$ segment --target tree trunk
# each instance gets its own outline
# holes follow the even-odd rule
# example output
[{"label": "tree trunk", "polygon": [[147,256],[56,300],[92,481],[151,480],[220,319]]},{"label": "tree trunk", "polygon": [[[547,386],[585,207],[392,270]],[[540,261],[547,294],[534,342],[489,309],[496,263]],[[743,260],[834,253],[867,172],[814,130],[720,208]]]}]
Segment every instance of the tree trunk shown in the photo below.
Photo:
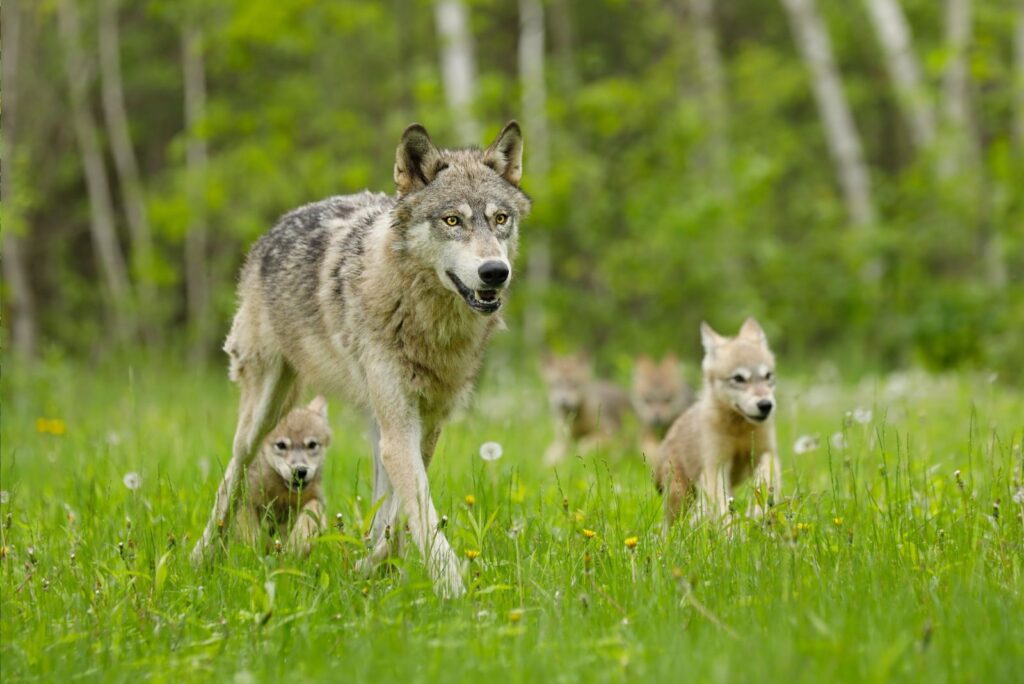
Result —
[{"label": "tree trunk", "polygon": [[865,0],[874,29],[885,56],[887,70],[896,90],[899,105],[915,148],[920,149],[930,146],[935,136],[935,116],[923,79],[920,64],[913,51],[913,41],[907,20],[898,0]]},{"label": "tree trunk", "polygon": [[868,169],[864,160],[861,141],[842,87],[833,56],[829,37],[813,0],[782,0],[799,50],[811,74],[811,83],[823,123],[830,153],[836,166],[843,195],[853,225],[863,225],[873,222],[875,214],[871,195]]},{"label": "tree trunk", "polygon": [[208,354],[210,338],[210,299],[207,257],[207,232],[204,190],[208,156],[206,142],[200,127],[206,109],[206,85],[201,30],[188,23],[182,32],[182,48],[184,91],[184,110],[187,135],[186,157],[189,218],[185,239],[186,304],[191,336],[191,354],[194,361],[202,362]]},{"label": "tree trunk", "polygon": [[[120,184],[131,241],[132,271],[142,303],[154,302],[155,289],[149,277],[153,256],[153,243],[147,216],[138,166],[131,141],[122,84],[118,19],[118,0],[100,0],[99,5],[99,53],[103,111],[116,169]],[[156,326],[143,323],[143,332],[151,342],[158,332]],[[140,319],[149,318],[139,310]]]},{"label": "tree trunk", "polygon": [[132,295],[124,259],[116,232],[109,182],[97,134],[97,127],[88,100],[90,75],[80,43],[79,18],[74,0],[58,0],[57,7],[60,36],[63,46],[65,69],[70,95],[70,114],[82,160],[90,207],[90,222],[92,239],[106,291],[110,301],[113,324],[120,342],[126,339],[131,329],[128,311]]},{"label": "tree trunk", "polygon": [[571,11],[567,0],[553,0],[550,4],[551,15],[552,40],[557,62],[556,67],[559,75],[560,87],[566,92],[574,92],[578,82],[578,77],[575,65],[575,54]]},{"label": "tree trunk", "polygon": [[[547,98],[545,76],[544,24],[544,9],[540,0],[519,0],[520,29],[518,49],[519,69],[522,88],[522,117],[530,148],[527,167],[528,174],[539,185],[547,182],[550,165],[549,130],[546,106]],[[534,349],[543,344],[546,325],[543,298],[550,281],[550,248],[545,231],[539,230],[531,242],[527,273],[530,295],[524,314],[524,332],[526,343]]]},{"label": "tree trunk", "polygon": [[950,177],[957,171],[973,165],[978,160],[971,120],[968,65],[967,54],[972,32],[972,0],[946,0],[946,48],[950,57],[943,77],[943,117],[949,148],[943,156],[941,171],[943,176]]},{"label": "tree trunk", "polygon": [[435,7],[435,16],[441,51],[442,74],[447,105],[454,120],[456,134],[460,143],[466,145],[479,144],[480,129],[473,112],[473,104],[476,88],[476,78],[472,36],[466,7],[462,0],[437,0]]},{"label": "tree trunk", "polygon": [[1014,109],[1014,131],[1016,144],[1019,150],[1024,151],[1024,0],[1018,0],[1014,40],[1015,64]]},{"label": "tree trunk", "polygon": [[720,188],[728,188],[728,116],[725,93],[725,74],[717,39],[714,15],[713,0],[687,0],[687,8],[693,20],[693,37],[696,54],[702,102],[705,112],[705,120],[709,130],[708,145],[711,174]]},{"label": "tree trunk", "polygon": [[19,96],[18,63],[21,34],[21,16],[17,2],[8,2],[0,30],[0,43],[2,47],[2,79],[3,93],[0,135],[3,143],[2,168],[0,172],[0,212],[2,212],[3,248],[2,268],[11,316],[11,340],[14,352],[25,359],[35,355],[36,335],[36,309],[24,260],[15,186],[15,168],[19,153],[15,124]]}]

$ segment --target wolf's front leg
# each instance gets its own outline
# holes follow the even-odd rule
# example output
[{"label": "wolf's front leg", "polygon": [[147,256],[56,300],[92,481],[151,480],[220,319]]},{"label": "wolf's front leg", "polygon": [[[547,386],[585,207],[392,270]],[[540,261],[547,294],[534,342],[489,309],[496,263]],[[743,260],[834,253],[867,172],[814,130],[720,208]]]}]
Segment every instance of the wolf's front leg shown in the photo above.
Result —
[{"label": "wolf's front leg", "polygon": [[698,495],[697,518],[728,522],[729,512],[729,498],[728,473],[723,464],[717,463],[707,464],[702,471],[697,484]]},{"label": "wolf's front leg", "polygon": [[[751,504],[748,508],[748,515],[758,518],[764,516],[773,501],[777,501],[781,494],[782,481],[781,474],[781,462],[775,449],[762,453],[753,475],[753,485],[755,489],[754,495],[751,499]],[[762,501],[766,504],[762,506]]]},{"label": "wolf's front leg", "polygon": [[313,540],[322,532],[325,522],[325,515],[323,501],[318,498],[312,498],[298,512],[296,519],[290,531],[286,547],[288,552],[303,557],[310,553]]}]

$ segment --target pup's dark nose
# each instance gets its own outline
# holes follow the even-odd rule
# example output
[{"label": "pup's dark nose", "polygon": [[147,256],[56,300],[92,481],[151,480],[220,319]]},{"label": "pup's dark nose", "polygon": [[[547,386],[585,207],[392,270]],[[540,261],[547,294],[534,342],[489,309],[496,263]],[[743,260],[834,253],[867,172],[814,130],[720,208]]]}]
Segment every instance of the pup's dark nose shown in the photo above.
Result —
[{"label": "pup's dark nose", "polygon": [[761,400],[757,403],[757,407],[762,415],[763,417],[767,417],[770,413],[773,408],[774,403],[770,400],[764,399],[766,400]]},{"label": "pup's dark nose", "polygon": [[304,481],[308,473],[308,469],[304,466],[300,466],[293,470],[293,476],[295,480],[300,481]]},{"label": "pup's dark nose", "polygon": [[479,276],[483,283],[492,287],[496,287],[505,283],[509,275],[509,267],[502,261],[492,260],[483,263],[478,270]]}]

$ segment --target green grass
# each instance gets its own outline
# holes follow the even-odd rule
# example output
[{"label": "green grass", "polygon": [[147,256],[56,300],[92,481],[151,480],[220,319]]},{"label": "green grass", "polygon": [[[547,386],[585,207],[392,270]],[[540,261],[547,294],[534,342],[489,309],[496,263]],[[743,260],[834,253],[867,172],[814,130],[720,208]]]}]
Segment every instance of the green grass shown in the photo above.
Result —
[{"label": "green grass", "polygon": [[[667,539],[660,534],[660,506],[645,465],[627,441],[592,457],[574,459],[556,471],[541,467],[541,454],[552,432],[540,386],[491,366],[470,411],[448,426],[430,474],[434,495],[458,554],[481,552],[465,569],[471,592],[462,601],[437,601],[415,552],[395,562],[401,571],[367,580],[354,575],[370,493],[369,451],[359,416],[332,406],[335,435],[325,479],[330,517],[341,512],[345,530],[332,529],[304,562],[234,544],[211,568],[195,572],[186,556],[207,515],[232,436],[236,395],[221,369],[195,374],[164,360],[113,369],[55,361],[30,370],[6,363],[3,379],[0,467],[4,557],[0,562],[0,678],[5,682],[41,680],[288,681],[770,681],[1020,681],[1024,658],[1024,542],[1020,482],[1024,400],[1020,392],[980,377],[901,376],[849,386],[782,378],[778,424],[787,491],[766,524],[743,520],[731,540],[713,529],[678,526]],[[493,463],[478,458],[478,447],[488,439],[502,443],[505,456]],[[820,437],[818,449],[796,456],[793,441],[806,434]],[[139,472],[143,485],[133,492],[121,482],[126,472]],[[859,406],[873,410],[867,425],[846,414]],[[846,449],[829,445],[835,432],[844,433]],[[742,487],[735,505],[742,511],[751,490]],[[634,552],[624,544],[631,535],[639,538]]]}]

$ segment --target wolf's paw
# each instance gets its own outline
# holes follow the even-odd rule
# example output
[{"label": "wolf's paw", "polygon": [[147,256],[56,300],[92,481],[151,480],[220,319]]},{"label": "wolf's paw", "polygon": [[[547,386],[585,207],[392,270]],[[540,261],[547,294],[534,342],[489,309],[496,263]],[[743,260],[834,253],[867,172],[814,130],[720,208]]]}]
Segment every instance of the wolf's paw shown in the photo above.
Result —
[{"label": "wolf's paw", "polygon": [[461,576],[461,566],[452,548],[445,543],[436,547],[431,555],[431,567],[435,592],[441,599],[454,599],[462,596],[467,592]]}]

